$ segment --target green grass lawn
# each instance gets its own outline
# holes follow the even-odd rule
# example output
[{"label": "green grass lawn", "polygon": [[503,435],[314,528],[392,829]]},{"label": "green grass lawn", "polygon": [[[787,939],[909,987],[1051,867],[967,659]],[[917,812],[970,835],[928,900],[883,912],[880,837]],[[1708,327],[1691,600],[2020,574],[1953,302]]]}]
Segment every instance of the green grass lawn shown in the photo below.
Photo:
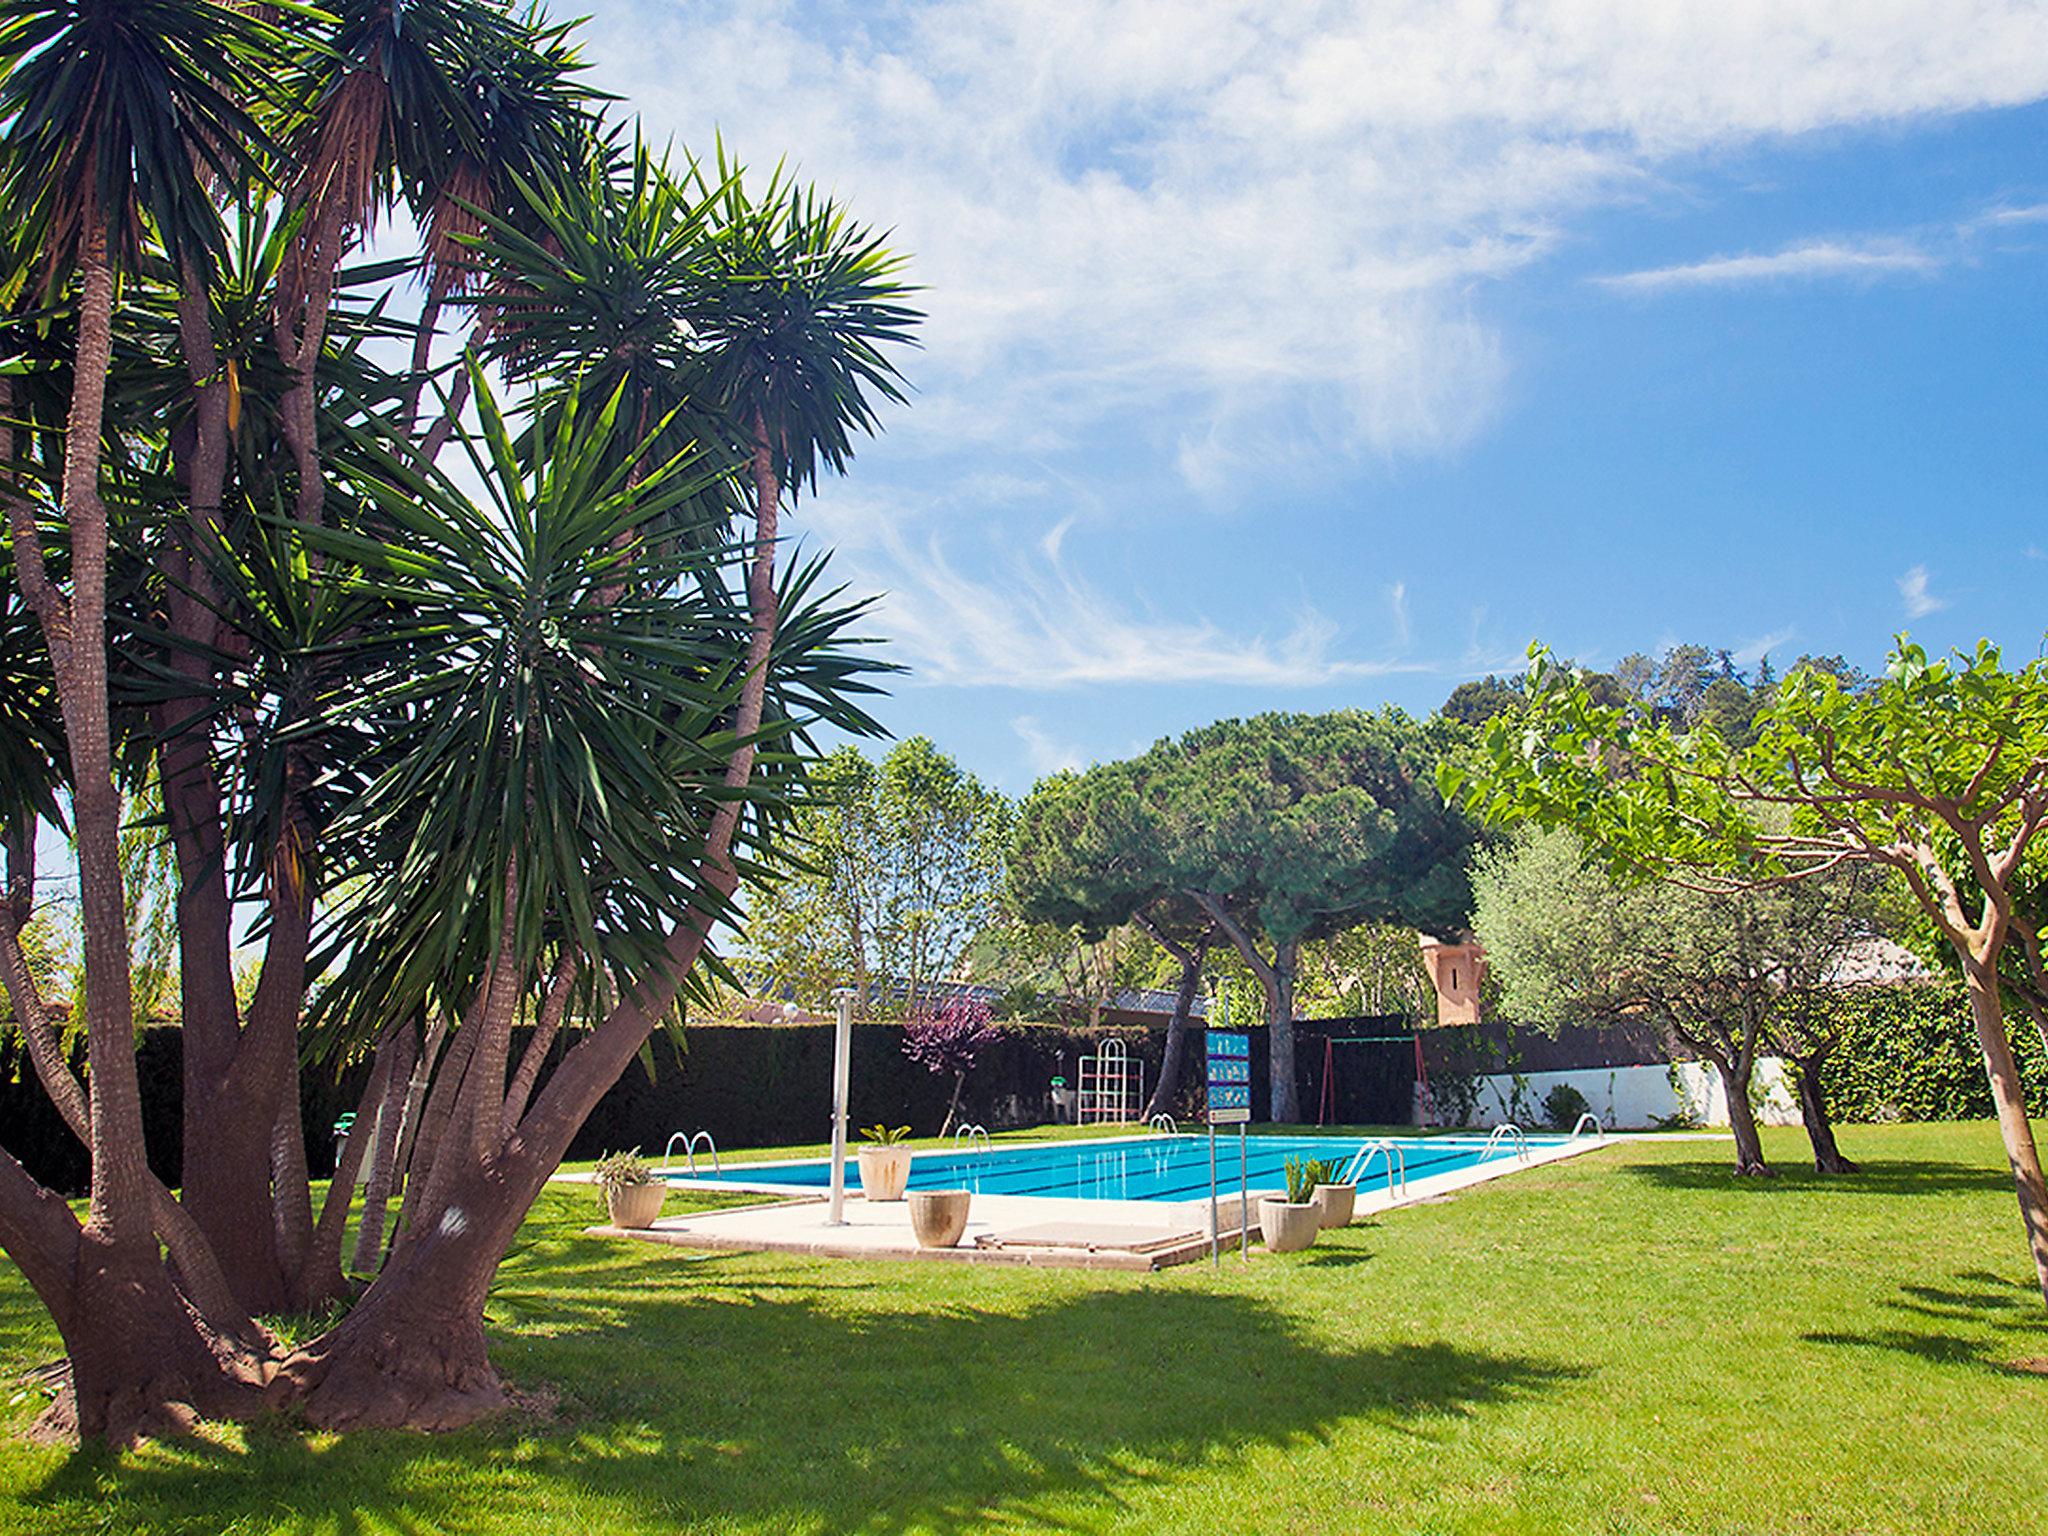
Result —
[{"label": "green grass lawn", "polygon": [[[740,1255],[701,1258],[577,1235],[596,1209],[588,1190],[550,1192],[503,1270],[493,1307],[497,1362],[516,1383],[559,1395],[556,1413],[442,1437],[309,1435],[275,1424],[117,1456],[36,1449],[14,1437],[35,1404],[17,1399],[0,1426],[0,1531],[403,1533],[1063,1531],[1315,1532],[2024,1532],[2048,1530],[2048,1378],[2010,1369],[2048,1343],[1994,1129],[1974,1124],[1849,1129],[1843,1144],[1869,1171],[1845,1182],[1800,1173],[1797,1131],[1766,1133],[1781,1178],[1739,1182],[1724,1171],[1725,1143],[1694,1140],[1617,1146],[1326,1237],[1308,1254],[1143,1276]],[[9,1384],[57,1343],[17,1276],[0,1263],[0,1370]]]}]

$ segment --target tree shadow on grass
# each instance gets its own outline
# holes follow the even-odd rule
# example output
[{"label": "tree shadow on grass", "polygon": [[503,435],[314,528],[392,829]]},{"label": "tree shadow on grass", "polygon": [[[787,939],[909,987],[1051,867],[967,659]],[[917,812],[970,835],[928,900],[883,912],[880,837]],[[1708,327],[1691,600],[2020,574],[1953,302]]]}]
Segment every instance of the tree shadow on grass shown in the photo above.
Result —
[{"label": "tree shadow on grass", "polygon": [[[518,1382],[551,1382],[563,1392],[563,1420],[552,1426],[510,1423],[437,1438],[383,1434],[309,1438],[277,1424],[251,1431],[246,1451],[197,1441],[117,1462],[81,1451],[33,1497],[58,1530],[90,1518],[166,1530],[239,1528],[357,1532],[536,1529],[535,1507],[672,1529],[714,1520],[720,1529],[807,1532],[970,1531],[994,1519],[1072,1521],[1076,1504],[1116,1510],[1152,1482],[1259,1448],[1321,1441],[1341,1421],[1367,1421],[1397,1435],[1431,1435],[1443,1421],[1554,1388],[1580,1373],[1561,1363],[1432,1343],[1337,1349],[1296,1319],[1251,1296],[1137,1284],[1023,1301],[1012,1292],[993,1313],[974,1304],[1000,1288],[976,1284],[925,1287],[896,1269],[813,1288],[735,1271],[728,1282],[636,1284],[613,1269],[591,1279],[604,1292],[552,1308],[539,1330],[499,1342],[500,1365]],[[564,1265],[550,1288],[574,1299],[576,1265]]]},{"label": "tree shadow on grass", "polygon": [[1966,1163],[1926,1160],[1907,1160],[1867,1163],[1859,1173],[1823,1176],[1804,1163],[1773,1164],[1773,1177],[1740,1176],[1729,1160],[1698,1159],[1681,1162],[1648,1162],[1625,1164],[1621,1171],[1631,1177],[1663,1188],[1757,1193],[1762,1194],[1791,1190],[1849,1195],[1932,1195],[2012,1191],[2011,1177],[2004,1172]]},{"label": "tree shadow on grass", "polygon": [[2017,1366],[2015,1362],[2048,1358],[2048,1318],[2038,1286],[2030,1280],[2014,1280],[1981,1270],[1959,1271],[1948,1284],[1900,1286],[1898,1297],[1880,1303],[1888,1310],[1906,1315],[1906,1325],[1860,1332],[1816,1331],[1803,1335],[1805,1341],[1841,1347],[1890,1349],[1938,1364],[1963,1365],[2008,1377],[2039,1376],[2041,1371]]}]

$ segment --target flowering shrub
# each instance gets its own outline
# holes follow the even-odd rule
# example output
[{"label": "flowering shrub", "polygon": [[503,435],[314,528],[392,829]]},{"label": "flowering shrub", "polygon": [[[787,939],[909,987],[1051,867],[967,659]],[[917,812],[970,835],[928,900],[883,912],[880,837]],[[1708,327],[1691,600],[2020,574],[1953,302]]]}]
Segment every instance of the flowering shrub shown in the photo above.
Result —
[{"label": "flowering shrub", "polygon": [[954,1087],[945,1122],[940,1132],[942,1136],[952,1131],[964,1083],[980,1052],[999,1037],[1000,1030],[993,1024],[989,1005],[968,995],[954,996],[936,1007],[919,1007],[905,1025],[904,1054],[934,1074],[953,1073]]}]

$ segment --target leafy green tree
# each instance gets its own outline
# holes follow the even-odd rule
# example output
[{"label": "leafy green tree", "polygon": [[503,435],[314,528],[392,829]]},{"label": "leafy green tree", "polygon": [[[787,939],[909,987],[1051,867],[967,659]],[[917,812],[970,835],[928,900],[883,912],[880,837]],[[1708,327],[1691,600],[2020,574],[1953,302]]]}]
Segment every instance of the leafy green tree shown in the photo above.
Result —
[{"label": "leafy green tree", "polygon": [[1463,727],[1443,719],[1420,724],[1399,713],[1341,712],[1317,716],[1275,714],[1215,724],[1159,744],[1138,760],[1047,780],[1034,794],[1012,855],[1012,881],[1023,909],[1038,918],[1090,928],[1154,912],[1169,899],[1191,913],[1190,938],[1205,920],[1233,947],[1259,984],[1272,1037],[1272,1118],[1287,1122],[1300,1118],[1292,1035],[1301,946],[1375,920],[1446,932],[1463,928],[1469,899],[1463,870],[1472,835],[1462,817],[1445,807],[1433,789],[1435,766],[1463,737]]},{"label": "leafy green tree", "polygon": [[1520,705],[1521,698],[1513,683],[1490,674],[1481,679],[1470,680],[1457,684],[1439,711],[1444,717],[1475,728],[1483,725],[1494,716],[1512,711]]},{"label": "leafy green tree", "polygon": [[1842,876],[1714,894],[1667,882],[1619,880],[1591,859],[1572,832],[1560,830],[1526,832],[1480,856],[1473,875],[1475,927],[1512,1018],[1538,1027],[1633,1018],[1653,1022],[1673,1042],[1712,1062],[1725,1091],[1738,1173],[1768,1173],[1752,1109],[1751,1090],[1758,1056],[1790,1037],[1798,1044],[1791,1061],[1802,1085],[1800,1099],[1818,1170],[1830,1173],[1854,1171],[1839,1151],[1816,1084],[1833,1034],[1792,1034],[1799,1003],[1823,991],[1845,955],[1868,931],[1864,913]]},{"label": "leafy green tree", "polygon": [[1000,921],[1002,859],[1011,816],[1008,802],[921,736],[897,744],[877,765],[852,746],[839,749],[818,766],[808,800],[791,831],[802,864],[760,895],[751,906],[749,932],[753,960],[774,980],[815,1004],[838,985],[853,984],[863,1007],[895,1015],[913,1013],[958,973],[972,943]]},{"label": "leafy green tree", "polygon": [[1738,750],[1705,724],[1684,733],[1595,703],[1581,680],[1559,670],[1540,649],[1532,653],[1532,714],[1513,731],[1490,725],[1476,765],[1446,765],[1444,792],[1487,820],[1569,827],[1616,871],[1663,875],[1730,892],[1770,883],[1821,878],[1846,866],[1871,866],[1902,882],[1961,970],[2032,1257],[2048,1301],[2048,1195],[2005,1023],[2004,969],[2029,946],[2014,921],[2034,900],[2029,861],[2048,825],[2048,661],[2009,669],[1989,642],[1946,661],[1902,639],[1882,679],[1858,692],[1818,669],[1789,673],[1757,718],[1755,744]]},{"label": "leafy green tree", "polygon": [[1435,1018],[1435,990],[1422,960],[1417,931],[1393,924],[1365,923],[1302,946],[1299,993],[1302,1008],[1320,1014],[1395,1015],[1417,1023]]},{"label": "leafy green tree", "polygon": [[[1108,764],[1077,772],[1062,772],[1041,780],[1020,808],[1007,863],[1008,902],[1019,919],[1066,936],[1077,955],[1102,946],[1124,925],[1135,925],[1172,963],[1175,997],[1148,1116],[1167,1110],[1176,1099],[1186,1056],[1186,1034],[1212,946],[1221,938],[1212,917],[1174,884],[1157,824],[1145,800],[1143,771],[1138,764]],[[1100,989],[1090,987],[1077,995],[1096,996]]]}]

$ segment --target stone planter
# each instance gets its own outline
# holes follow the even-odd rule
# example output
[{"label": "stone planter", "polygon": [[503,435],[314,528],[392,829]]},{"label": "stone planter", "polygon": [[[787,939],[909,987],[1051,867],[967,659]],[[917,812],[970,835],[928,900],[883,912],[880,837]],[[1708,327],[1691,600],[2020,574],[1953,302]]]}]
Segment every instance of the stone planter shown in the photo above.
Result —
[{"label": "stone planter", "polygon": [[953,1248],[959,1243],[968,1219],[971,1195],[967,1190],[914,1191],[907,1196],[912,1227],[918,1246],[928,1248]]},{"label": "stone planter", "polygon": [[912,1162],[913,1148],[902,1144],[864,1146],[859,1149],[857,1162],[860,1185],[864,1199],[873,1202],[903,1201]]},{"label": "stone planter", "polygon": [[1314,1202],[1319,1208],[1320,1227],[1325,1230],[1347,1226],[1353,1218],[1355,1208],[1356,1186],[1350,1183],[1317,1184],[1314,1193]]},{"label": "stone planter", "polygon": [[608,1212],[612,1226],[628,1229],[644,1229],[651,1226],[659,1214],[667,1190],[663,1183],[656,1182],[640,1185],[607,1187],[605,1195]]},{"label": "stone planter", "polygon": [[1321,1206],[1314,1201],[1294,1205],[1281,1197],[1269,1197],[1259,1202],[1259,1222],[1262,1239],[1269,1251],[1276,1253],[1294,1252],[1306,1249],[1313,1243],[1320,1229]]}]

